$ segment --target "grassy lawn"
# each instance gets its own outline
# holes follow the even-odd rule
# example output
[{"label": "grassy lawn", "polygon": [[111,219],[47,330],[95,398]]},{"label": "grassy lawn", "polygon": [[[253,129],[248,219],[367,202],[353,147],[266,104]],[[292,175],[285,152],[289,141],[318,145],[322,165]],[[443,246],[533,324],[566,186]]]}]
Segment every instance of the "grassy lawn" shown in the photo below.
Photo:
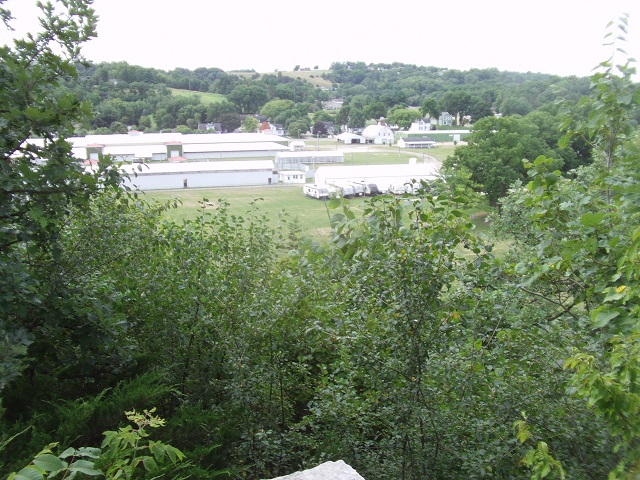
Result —
[{"label": "grassy lawn", "polygon": [[[301,185],[266,185],[264,186],[227,187],[196,189],[183,189],[148,192],[145,197],[163,202],[173,199],[179,200],[178,207],[167,212],[167,218],[180,222],[187,220],[195,220],[200,215],[201,203],[206,197],[205,211],[213,211],[222,199],[230,204],[229,211],[232,215],[245,216],[251,207],[251,203],[256,201],[259,211],[265,213],[270,226],[276,228],[280,223],[281,215],[285,213],[289,223],[295,218],[304,236],[323,241],[327,240],[330,229],[330,217],[338,210],[329,209],[327,203],[304,196]],[[405,150],[394,146],[388,147],[365,145],[345,146],[338,143],[337,150],[344,150],[346,165],[407,164],[410,158],[416,158],[419,164],[424,156],[431,156],[441,161],[453,153],[455,147],[451,145],[440,145],[434,149]],[[492,210],[486,204],[468,211],[479,234],[488,235],[489,225],[485,220],[487,213]],[[305,139],[306,150],[336,150],[336,140],[332,139],[310,139]],[[495,245],[494,253],[499,255],[507,250],[508,243],[502,242]],[[351,200],[352,205],[356,207],[362,204],[366,199],[359,198]]]},{"label": "grassy lawn", "polygon": [[202,103],[206,105],[217,103],[224,100],[226,96],[222,95],[213,93],[199,92],[180,89],[170,88],[172,95],[179,96],[185,96],[199,98]]},{"label": "grassy lawn", "polygon": [[[267,72],[260,72],[259,75],[277,75],[279,74],[296,79],[297,78],[304,80],[317,87],[331,87],[332,83],[328,80],[322,78],[321,75],[330,71],[326,70],[312,70],[314,69],[306,71],[289,71]],[[255,72],[232,71],[228,73],[246,78],[250,78],[254,76]],[[313,68],[313,66],[309,66],[309,68]]]},{"label": "grassy lawn", "polygon": [[324,73],[329,73],[325,70],[311,70],[309,71],[296,71],[282,72],[283,76],[287,76],[293,78],[298,78],[306,81],[317,87],[331,87],[332,84],[331,81],[324,79],[320,76]]},{"label": "grassy lawn", "polygon": [[270,186],[234,187],[199,189],[158,191],[149,192],[145,196],[162,202],[172,199],[178,199],[181,203],[178,208],[170,210],[167,214],[169,218],[179,222],[198,218],[203,198],[208,199],[206,209],[214,210],[222,198],[230,204],[229,210],[232,215],[244,216],[251,207],[251,202],[256,201],[260,211],[266,213],[271,226],[275,227],[279,224],[281,212],[286,212],[288,220],[297,219],[304,236],[320,239],[325,239],[329,231],[329,216],[325,202],[304,196],[302,190],[302,185],[274,185]]},{"label": "grassy lawn", "polygon": [[[245,216],[251,207],[251,202],[256,202],[260,211],[266,213],[269,225],[275,228],[280,224],[280,215],[285,212],[289,222],[296,218],[304,236],[323,241],[327,240],[330,229],[329,217],[340,211],[328,208],[328,203],[304,196],[301,185],[271,185],[273,186],[229,187],[198,189],[155,191],[147,193],[144,197],[162,202],[173,199],[179,200],[178,208],[167,211],[167,217],[179,223],[185,220],[195,220],[200,214],[201,202],[207,198],[205,211],[213,211],[222,199],[230,204],[229,211],[232,215]],[[487,206],[481,206],[467,212],[470,214],[479,234],[487,235],[489,226],[485,221]],[[350,201],[352,206],[357,207],[363,204],[366,199],[358,198]],[[495,249],[497,254],[506,250],[508,245],[498,244]]]},{"label": "grassy lawn", "polygon": [[416,150],[397,149],[399,147],[389,147],[389,152],[379,151],[366,152],[366,146],[362,146],[363,151],[352,150],[344,151],[345,165],[388,164],[404,164],[409,163],[409,159],[415,158],[418,163],[423,163],[424,159],[428,162],[430,156],[440,161],[442,161],[453,153],[453,146],[443,146],[432,149]]},{"label": "grassy lawn", "polygon": [[449,156],[452,155],[456,147],[452,144],[442,144],[430,149],[406,149],[400,148],[396,145],[386,146],[363,144],[346,145],[338,142],[334,139],[328,138],[322,138],[318,139],[310,137],[302,138],[305,143],[305,150],[318,150],[322,151],[331,150],[335,150],[344,151],[345,165],[382,164],[387,164],[408,163],[410,158],[416,158],[419,164],[424,157],[431,156],[442,162]]}]

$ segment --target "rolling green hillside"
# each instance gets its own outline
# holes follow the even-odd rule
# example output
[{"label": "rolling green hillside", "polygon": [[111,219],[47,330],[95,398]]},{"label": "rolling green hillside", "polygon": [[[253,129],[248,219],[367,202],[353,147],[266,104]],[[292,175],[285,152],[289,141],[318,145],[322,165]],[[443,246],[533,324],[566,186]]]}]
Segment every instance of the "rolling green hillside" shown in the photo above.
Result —
[{"label": "rolling green hillside", "polygon": [[203,104],[207,105],[217,103],[224,100],[225,96],[220,94],[203,92],[192,91],[181,89],[173,88],[169,88],[173,96],[186,96],[198,98]]}]

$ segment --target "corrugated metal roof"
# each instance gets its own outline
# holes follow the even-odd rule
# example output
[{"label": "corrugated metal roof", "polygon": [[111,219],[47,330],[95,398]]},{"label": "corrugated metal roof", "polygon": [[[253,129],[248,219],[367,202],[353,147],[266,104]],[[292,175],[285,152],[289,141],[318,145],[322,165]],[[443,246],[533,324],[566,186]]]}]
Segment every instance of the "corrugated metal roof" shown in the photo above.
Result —
[{"label": "corrugated metal roof", "polygon": [[233,144],[183,144],[183,153],[229,152],[256,151],[288,151],[289,147],[273,142],[259,142],[261,143]]},{"label": "corrugated metal roof", "polygon": [[160,153],[166,153],[166,146],[162,145],[132,145],[128,146],[111,146],[103,148],[103,154],[113,155],[116,156],[131,155],[137,158],[152,158],[153,154]]},{"label": "corrugated metal roof", "polygon": [[344,153],[341,151],[293,151],[295,152],[287,151],[277,152],[277,158],[301,158],[324,157],[335,157],[340,158],[344,157]]},{"label": "corrugated metal roof", "polygon": [[[146,133],[137,135],[121,134],[97,135],[88,135],[84,137],[72,137],[68,139],[75,147],[85,147],[92,144],[101,144],[107,146],[144,145],[157,144],[164,145],[171,142],[178,142],[184,145],[191,144],[206,144],[249,143],[259,143],[265,141],[265,135],[258,133],[196,134],[166,133]],[[275,135],[269,135],[268,142],[280,142],[287,143],[288,139]]]},{"label": "corrugated metal roof", "polygon": [[256,161],[234,161],[200,162],[172,163],[159,163],[141,164],[125,165],[121,167],[124,172],[129,174],[146,175],[156,175],[182,173],[200,173],[223,172],[242,171],[273,170],[273,162],[269,160],[258,160]]}]

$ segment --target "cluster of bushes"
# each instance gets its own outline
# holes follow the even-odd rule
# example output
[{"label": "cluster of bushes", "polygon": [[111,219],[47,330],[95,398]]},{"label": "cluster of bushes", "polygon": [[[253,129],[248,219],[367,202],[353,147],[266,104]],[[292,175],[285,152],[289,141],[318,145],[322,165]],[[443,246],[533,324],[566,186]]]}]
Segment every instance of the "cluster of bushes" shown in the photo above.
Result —
[{"label": "cluster of bushes", "polygon": [[[569,116],[559,143],[567,147],[579,136],[593,147],[593,163],[564,175],[544,152],[524,164],[528,181],[516,181],[501,201],[502,214],[495,222],[495,232],[512,240],[510,252],[496,258],[491,239],[478,235],[462,210],[473,181],[457,172],[414,197],[377,196],[358,207],[336,201],[326,245],[299,238],[297,226],[283,214],[280,226],[270,228],[257,200],[244,215],[231,215],[223,198],[212,208],[204,198],[199,218],[179,224],[166,220],[165,212],[176,205],[151,203],[124,189],[116,168],[105,158],[94,173],[82,170],[65,139],[88,112],[85,105],[62,92],[52,96],[62,74],[73,76],[78,44],[95,34],[95,15],[88,2],[76,2],[63,22],[43,22],[46,31],[29,43],[3,50],[2,100],[8,108],[1,110],[0,239],[0,474],[17,471],[16,479],[82,475],[135,478],[225,475],[253,479],[274,477],[328,460],[345,459],[366,478],[577,478],[620,478],[635,474],[640,460],[637,377],[640,372],[640,304],[638,163],[640,150],[634,119],[640,99],[630,63],[614,66],[605,62],[594,77],[589,120]],[[23,140],[34,133],[44,139],[41,145],[24,146]]]}]

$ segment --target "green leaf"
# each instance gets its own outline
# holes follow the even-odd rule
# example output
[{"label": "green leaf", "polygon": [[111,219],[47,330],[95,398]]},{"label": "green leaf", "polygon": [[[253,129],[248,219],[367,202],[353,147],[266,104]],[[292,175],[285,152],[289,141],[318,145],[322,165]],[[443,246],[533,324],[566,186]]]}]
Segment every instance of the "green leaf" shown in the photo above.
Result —
[{"label": "green leaf", "polygon": [[564,135],[558,140],[558,144],[559,148],[563,149],[567,147],[571,138],[571,135],[569,134],[565,134],[567,135]]},{"label": "green leaf", "polygon": [[551,467],[549,463],[547,462],[546,461],[543,465],[543,467],[539,474],[540,478],[544,478],[545,477],[550,473]]},{"label": "green leaf", "polygon": [[601,328],[605,326],[613,319],[620,315],[620,312],[618,311],[606,309],[598,309],[592,314],[592,319],[596,328]]},{"label": "green leaf", "polygon": [[164,457],[165,451],[161,442],[157,442],[151,441],[149,443],[149,449],[156,459],[160,459]]},{"label": "green leaf", "polygon": [[75,456],[77,452],[75,448],[69,447],[71,448],[68,448],[63,452],[59,455],[59,458],[64,459],[69,458],[67,457]]},{"label": "green leaf", "polygon": [[44,478],[43,474],[35,467],[31,465],[29,465],[18,472],[12,477],[16,480],[43,480]]},{"label": "green leaf", "polygon": [[182,451],[170,445],[166,445],[166,452],[168,455],[172,463],[176,463],[178,461],[182,460],[185,456]]},{"label": "green leaf", "polygon": [[24,111],[25,115],[27,116],[29,120],[33,120],[37,121],[42,120],[48,117],[49,117],[50,113],[46,111],[45,112],[41,112],[38,108],[32,107],[27,107]]},{"label": "green leaf", "polygon": [[[69,468],[69,471],[76,472],[91,476],[98,476],[103,474],[103,472],[94,468],[94,463],[80,460],[78,462],[74,462]],[[83,462],[82,464],[78,465],[79,462]],[[85,464],[91,466],[84,466]]]},{"label": "green leaf", "polygon": [[355,213],[351,210],[345,207],[343,210],[345,215],[347,219],[352,220],[353,220],[357,217],[355,217]]},{"label": "green leaf", "polygon": [[147,471],[151,472],[157,469],[157,464],[153,457],[147,456],[145,456],[142,458],[144,466]]},{"label": "green leaf", "polygon": [[100,448],[92,447],[82,447],[77,450],[77,455],[89,458],[97,459],[100,458],[102,452]]},{"label": "green leaf", "polygon": [[604,217],[604,213],[600,212],[596,213],[586,213],[581,216],[580,220],[581,224],[587,227],[593,227],[600,223]]},{"label": "green leaf", "polygon": [[50,454],[38,455],[33,461],[33,464],[39,468],[47,472],[55,472],[63,469],[67,467],[67,464],[61,460],[57,456]]}]

